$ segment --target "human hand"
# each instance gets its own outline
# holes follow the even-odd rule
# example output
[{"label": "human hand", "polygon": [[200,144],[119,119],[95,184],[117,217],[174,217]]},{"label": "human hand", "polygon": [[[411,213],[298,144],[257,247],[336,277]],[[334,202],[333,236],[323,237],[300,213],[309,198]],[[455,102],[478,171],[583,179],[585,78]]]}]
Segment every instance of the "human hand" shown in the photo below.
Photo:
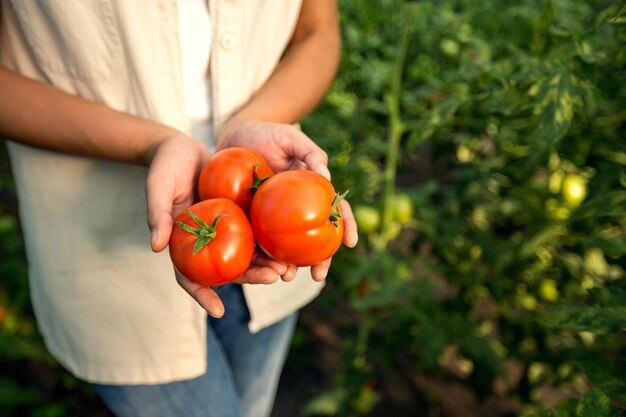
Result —
[{"label": "human hand", "polygon": [[[210,156],[208,149],[201,143],[181,134],[169,136],[152,147],[146,156],[146,163],[150,166],[146,186],[146,193],[148,213],[148,225],[151,231],[151,246],[153,251],[160,252],[166,248],[168,244],[176,215],[180,212],[194,203],[195,187],[198,175],[204,163]],[[213,317],[221,317],[224,313],[224,306],[219,297],[212,288],[203,286],[192,281],[175,271],[176,278],[179,285],[192,297]]]},{"label": "human hand", "polygon": [[[328,156],[317,144],[299,129],[292,125],[248,120],[241,121],[233,120],[224,125],[220,132],[217,145],[218,149],[240,146],[252,149],[261,154],[271,168],[276,172],[294,169],[309,169],[322,175],[330,181],[331,176],[327,166]],[[253,265],[246,273],[242,279],[257,282],[271,283],[277,280],[279,275],[285,282],[293,279],[297,270],[296,265],[288,265],[272,260],[262,253],[258,253],[253,261]],[[345,199],[340,203],[344,225],[344,232],[343,243],[349,247],[355,247],[358,241],[358,235],[356,223],[350,205]],[[322,281],[327,275],[332,259],[330,258],[310,268],[313,280]]]},{"label": "human hand", "polygon": [[194,203],[195,189],[198,175],[204,163],[210,156],[208,149],[202,143],[181,134],[160,141],[149,150],[146,159],[149,169],[146,185],[146,192],[148,219],[148,225],[151,232],[151,245],[153,251],[159,252],[167,247],[176,215],[180,212]]},{"label": "human hand", "polygon": [[331,175],[327,167],[328,159],[327,154],[297,127],[287,124],[266,122],[250,120],[240,121],[233,120],[226,123],[220,131],[217,144],[217,150],[230,147],[243,147],[255,150],[260,154],[275,172],[297,169],[309,169],[319,173],[330,180]]}]

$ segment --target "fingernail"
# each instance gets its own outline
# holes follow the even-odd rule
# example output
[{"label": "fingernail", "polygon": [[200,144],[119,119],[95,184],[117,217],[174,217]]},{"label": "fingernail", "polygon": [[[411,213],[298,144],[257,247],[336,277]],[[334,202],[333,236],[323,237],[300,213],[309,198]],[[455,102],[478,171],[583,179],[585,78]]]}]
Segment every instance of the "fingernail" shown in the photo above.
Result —
[{"label": "fingernail", "polygon": [[156,228],[152,230],[151,235],[151,245],[153,249],[154,249],[156,242],[158,238],[158,231]]},{"label": "fingernail", "polygon": [[331,179],[331,174],[327,166],[323,164],[321,164],[319,168],[320,173],[330,181]]},{"label": "fingernail", "polygon": [[356,232],[351,232],[349,236],[350,240],[351,244],[352,242],[352,247],[356,246],[356,245],[358,242],[358,233]]},{"label": "fingernail", "polygon": [[316,281],[321,281],[325,279],[328,273],[328,269],[323,269],[325,270],[316,271],[315,277],[314,275],[313,278]]},{"label": "fingernail", "polygon": [[210,315],[215,318],[220,318],[224,316],[225,311],[223,307],[216,307],[214,306],[210,308],[210,311],[208,311],[209,315]]}]

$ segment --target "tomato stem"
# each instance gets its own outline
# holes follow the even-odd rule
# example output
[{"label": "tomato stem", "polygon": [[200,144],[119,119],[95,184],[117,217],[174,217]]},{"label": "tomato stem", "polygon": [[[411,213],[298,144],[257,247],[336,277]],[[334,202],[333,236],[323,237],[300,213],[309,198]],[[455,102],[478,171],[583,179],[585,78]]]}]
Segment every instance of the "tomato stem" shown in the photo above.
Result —
[{"label": "tomato stem", "polygon": [[332,204],[331,211],[331,213],[329,219],[333,224],[336,227],[338,227],[338,220],[342,218],[341,212],[339,209],[339,205],[341,201],[345,198],[349,191],[350,190],[348,190],[341,194],[337,194]]},{"label": "tomato stem", "polygon": [[253,183],[250,187],[246,187],[250,190],[251,190],[252,194],[255,194],[259,187],[268,179],[269,179],[269,176],[262,179],[260,179],[257,172],[257,168],[258,168],[260,164],[258,162],[254,164],[253,171]]},{"label": "tomato stem", "polygon": [[201,219],[188,209],[184,210],[189,214],[199,227],[196,228],[184,223],[177,221],[176,224],[184,230],[195,235],[197,239],[194,245],[194,255],[204,247],[212,240],[216,237],[216,228],[217,222],[222,216],[226,216],[226,214],[221,214],[215,217],[211,224],[208,225]]}]

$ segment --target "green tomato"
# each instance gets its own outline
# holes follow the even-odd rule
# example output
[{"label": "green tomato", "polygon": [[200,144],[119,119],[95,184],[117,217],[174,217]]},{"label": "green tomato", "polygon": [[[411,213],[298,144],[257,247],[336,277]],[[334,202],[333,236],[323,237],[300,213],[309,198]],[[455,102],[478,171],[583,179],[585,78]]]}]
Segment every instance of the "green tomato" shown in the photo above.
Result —
[{"label": "green tomato", "polygon": [[459,43],[451,39],[442,39],[439,46],[444,53],[445,54],[451,57],[455,56],[459,53],[460,49],[460,47]]},{"label": "green tomato", "polygon": [[381,216],[378,210],[373,207],[369,206],[356,206],[354,212],[355,220],[356,220],[359,230],[364,233],[372,233],[376,231],[380,226],[381,220]]},{"label": "green tomato", "polygon": [[400,235],[402,229],[401,225],[397,222],[392,220],[392,221],[385,223],[382,233],[382,236],[386,239],[390,241],[390,240],[394,240],[396,238]]},{"label": "green tomato", "polygon": [[408,195],[404,194],[395,194],[392,199],[393,219],[399,223],[400,225],[404,225],[410,222],[413,218],[413,204],[411,199]]},{"label": "green tomato", "polygon": [[464,43],[469,42],[471,41],[472,37],[472,28],[469,24],[465,23],[462,23],[462,24],[458,26],[456,33],[456,37],[459,41]]},{"label": "green tomato", "polygon": [[564,199],[568,204],[575,207],[581,203],[585,198],[587,194],[587,185],[586,181],[582,176],[575,174],[568,173],[564,177],[562,183],[562,187],[561,191]]},{"label": "green tomato", "polygon": [[463,97],[463,98],[469,95],[470,91],[470,86],[466,83],[458,82],[460,83],[454,83],[452,86],[451,91],[453,95],[459,97]]},{"label": "green tomato", "polygon": [[557,301],[559,297],[559,293],[556,281],[552,279],[545,279],[541,281],[539,288],[539,294],[542,299],[548,301],[553,302]]},{"label": "green tomato", "polygon": [[563,221],[567,220],[570,216],[572,211],[570,207],[555,199],[551,198],[546,201],[546,210],[550,218],[555,219],[553,220]]},{"label": "green tomato", "polygon": [[537,298],[530,294],[525,294],[520,297],[520,303],[524,309],[532,311],[536,309],[538,305]]}]

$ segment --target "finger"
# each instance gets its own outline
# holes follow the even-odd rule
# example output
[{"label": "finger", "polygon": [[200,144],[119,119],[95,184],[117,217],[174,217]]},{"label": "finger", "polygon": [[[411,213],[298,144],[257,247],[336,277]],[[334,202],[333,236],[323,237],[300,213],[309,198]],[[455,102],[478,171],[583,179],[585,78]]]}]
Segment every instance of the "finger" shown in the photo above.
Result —
[{"label": "finger", "polygon": [[287,169],[290,170],[305,170],[308,168],[306,164],[303,162],[299,160],[295,159],[293,159],[289,165]]},{"label": "finger", "polygon": [[252,266],[246,271],[242,277],[235,281],[236,282],[242,284],[263,284],[267,285],[275,283],[278,280],[279,276],[272,268],[255,266]]},{"label": "finger", "polygon": [[284,273],[281,277],[284,282],[290,282],[294,280],[292,279],[295,279],[298,269],[297,265],[289,264],[287,266],[287,272]]},{"label": "finger", "polygon": [[224,314],[225,308],[221,300],[217,294],[212,288],[203,286],[188,279],[176,271],[176,277],[178,284],[191,296],[195,299],[198,304],[206,310],[209,315],[216,318],[221,318]]},{"label": "finger", "polygon": [[168,183],[164,181],[155,172],[151,170],[146,181],[146,186],[145,190],[147,206],[147,218],[148,226],[151,232],[151,247],[154,252],[161,252],[168,244],[173,224],[173,218],[172,214],[173,206],[172,199],[169,194],[162,192],[163,183]]},{"label": "finger", "polygon": [[[151,202],[149,197],[148,202],[148,226],[151,232],[151,247],[154,252],[160,252],[166,248],[168,244],[174,223],[171,212],[168,210],[160,209],[156,208],[150,209]],[[158,207],[158,203],[152,202],[152,207]]]},{"label": "finger", "polygon": [[343,241],[345,245],[352,248],[356,246],[358,242],[358,230],[354,215],[350,205],[345,199],[340,202],[341,211],[341,215],[344,221],[344,234]]},{"label": "finger", "polygon": [[291,156],[305,163],[308,168],[309,169],[322,175],[330,181],[331,175],[327,167],[328,161],[328,157],[325,151],[320,148],[315,142],[302,132],[300,130],[296,130],[294,134],[296,140],[293,140],[288,143],[291,145]]},{"label": "finger", "polygon": [[257,250],[252,261],[252,266],[265,267],[269,268],[273,270],[275,275],[284,275],[288,270],[288,265],[284,263],[279,262],[271,258],[259,249]]},{"label": "finger", "polygon": [[328,259],[318,264],[311,267],[311,275],[313,280],[320,282],[324,280],[327,276],[331,263],[331,258]]}]

